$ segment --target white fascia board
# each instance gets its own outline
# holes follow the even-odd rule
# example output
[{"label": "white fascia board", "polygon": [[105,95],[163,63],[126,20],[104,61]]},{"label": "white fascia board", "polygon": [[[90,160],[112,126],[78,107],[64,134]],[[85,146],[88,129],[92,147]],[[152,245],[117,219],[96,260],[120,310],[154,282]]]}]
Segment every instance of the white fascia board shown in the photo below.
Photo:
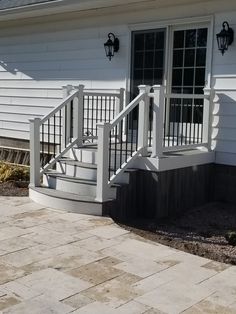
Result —
[{"label": "white fascia board", "polygon": [[34,4],[26,6],[11,8],[3,10],[0,10],[0,21],[14,20],[18,19],[34,17],[63,13],[79,11],[95,10],[96,9],[106,8],[123,5],[128,4],[126,3],[132,4],[145,2],[149,2],[151,0],[78,0],[55,0],[55,1],[43,3]]},{"label": "white fascia board", "polygon": [[0,10],[0,21],[14,20],[28,18],[59,14],[64,13],[84,11],[100,9],[120,7],[127,5],[135,4],[146,5],[154,5],[154,4],[158,7],[177,5],[189,4],[220,1],[218,0],[56,0],[51,2],[41,3],[36,4],[22,7],[18,7],[4,10]]}]

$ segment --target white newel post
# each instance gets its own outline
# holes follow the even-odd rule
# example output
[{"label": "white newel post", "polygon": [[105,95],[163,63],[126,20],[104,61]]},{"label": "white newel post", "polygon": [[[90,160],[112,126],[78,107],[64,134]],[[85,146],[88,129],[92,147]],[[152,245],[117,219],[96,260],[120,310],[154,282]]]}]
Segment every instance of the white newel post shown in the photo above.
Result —
[{"label": "white newel post", "polygon": [[73,101],[74,115],[74,138],[77,138],[78,140],[78,147],[81,147],[83,143],[83,127],[84,119],[83,115],[84,87],[86,86],[82,85],[79,85],[79,86],[75,88],[78,90],[78,94],[77,97],[75,97]]},{"label": "white newel post", "polygon": [[137,133],[138,139],[138,148],[143,148],[141,153],[143,157],[148,155],[147,147],[148,149],[148,135],[149,121],[149,117],[150,99],[148,94],[149,94],[151,87],[145,85],[141,85],[137,88],[139,88],[139,93],[145,93],[144,97],[142,101],[140,101],[139,106],[138,127],[138,135]]},{"label": "white newel post", "polygon": [[[71,110],[70,106],[66,105],[62,111],[63,117],[62,125],[63,123],[62,130],[62,149],[66,147],[69,141],[69,136],[71,128],[70,124],[71,122],[70,117],[71,119]],[[63,99],[65,99],[69,96],[71,91],[72,91],[73,87],[72,85],[62,86],[63,90]]]},{"label": "white newel post", "polygon": [[153,140],[152,157],[161,157],[163,153],[163,149],[164,123],[164,117],[165,97],[165,92],[164,86],[158,85],[154,85],[153,88],[154,99],[153,104]]},{"label": "white newel post", "polygon": [[96,200],[100,202],[105,202],[108,198],[108,189],[109,189],[108,185],[109,169],[108,171],[109,163],[109,140],[110,124],[108,123],[97,123],[98,141],[97,162],[97,185]]},{"label": "white newel post", "polygon": [[40,186],[40,125],[41,119],[39,118],[34,118],[36,119],[31,119],[29,120],[30,124],[30,185],[34,187]]},{"label": "white newel post", "polygon": [[204,99],[203,114],[203,121],[202,125],[203,129],[203,143],[207,143],[208,150],[210,151],[211,149],[211,136],[212,118],[212,109],[213,101],[212,92],[210,88],[204,88],[204,94],[206,97],[206,99]]}]

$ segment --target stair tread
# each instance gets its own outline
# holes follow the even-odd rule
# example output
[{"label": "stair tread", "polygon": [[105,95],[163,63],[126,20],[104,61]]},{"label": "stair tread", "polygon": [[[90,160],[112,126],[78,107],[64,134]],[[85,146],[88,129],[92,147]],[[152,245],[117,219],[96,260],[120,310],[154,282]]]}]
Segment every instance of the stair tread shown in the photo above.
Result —
[{"label": "stair tread", "polygon": [[46,187],[30,187],[31,189],[46,195],[49,196],[56,197],[61,199],[84,202],[93,203],[100,203],[94,199],[96,198],[92,196],[88,196],[80,195],[76,194],[62,191],[60,191]]},{"label": "stair tread", "polygon": [[63,158],[59,160],[59,162],[67,164],[81,167],[86,168],[97,169],[97,165],[95,164],[83,162],[75,160],[68,158]]},{"label": "stair tread", "polygon": [[83,183],[92,185],[96,185],[96,181],[92,180],[85,179],[77,177],[69,176],[65,174],[54,171],[48,171],[46,172],[45,173],[45,174],[50,176],[52,177],[56,177],[69,181],[71,181],[79,183]]}]

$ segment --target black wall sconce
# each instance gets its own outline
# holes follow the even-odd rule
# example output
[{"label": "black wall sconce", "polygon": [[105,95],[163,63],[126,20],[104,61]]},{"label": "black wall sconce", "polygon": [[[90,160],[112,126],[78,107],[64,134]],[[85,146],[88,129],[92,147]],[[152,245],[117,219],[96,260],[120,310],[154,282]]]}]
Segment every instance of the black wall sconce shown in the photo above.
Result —
[{"label": "black wall sconce", "polygon": [[105,47],[106,56],[109,58],[110,62],[113,56],[114,58],[114,53],[118,52],[119,50],[119,40],[113,33],[109,33],[108,35],[108,39],[106,43],[104,43],[104,49]]},{"label": "black wall sconce", "polygon": [[231,45],[234,39],[234,32],[232,28],[230,28],[228,22],[224,21],[222,25],[223,29],[222,28],[221,32],[216,35],[217,39],[218,47],[222,54],[223,56],[225,52],[226,51],[228,50],[228,46]]}]

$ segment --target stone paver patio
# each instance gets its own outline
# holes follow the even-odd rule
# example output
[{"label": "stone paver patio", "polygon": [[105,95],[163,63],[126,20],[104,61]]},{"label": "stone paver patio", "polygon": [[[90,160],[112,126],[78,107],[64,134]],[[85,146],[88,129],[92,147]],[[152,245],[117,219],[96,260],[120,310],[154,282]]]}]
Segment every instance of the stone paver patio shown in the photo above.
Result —
[{"label": "stone paver patio", "polygon": [[95,314],[128,314],[183,313],[187,314],[210,313],[236,313],[236,267],[215,262],[172,249],[168,247],[145,240],[119,227],[110,218],[86,216],[50,209],[31,202],[28,198],[6,197],[0,197],[0,313],[31,314],[65,313],[84,314],[88,313]]}]

